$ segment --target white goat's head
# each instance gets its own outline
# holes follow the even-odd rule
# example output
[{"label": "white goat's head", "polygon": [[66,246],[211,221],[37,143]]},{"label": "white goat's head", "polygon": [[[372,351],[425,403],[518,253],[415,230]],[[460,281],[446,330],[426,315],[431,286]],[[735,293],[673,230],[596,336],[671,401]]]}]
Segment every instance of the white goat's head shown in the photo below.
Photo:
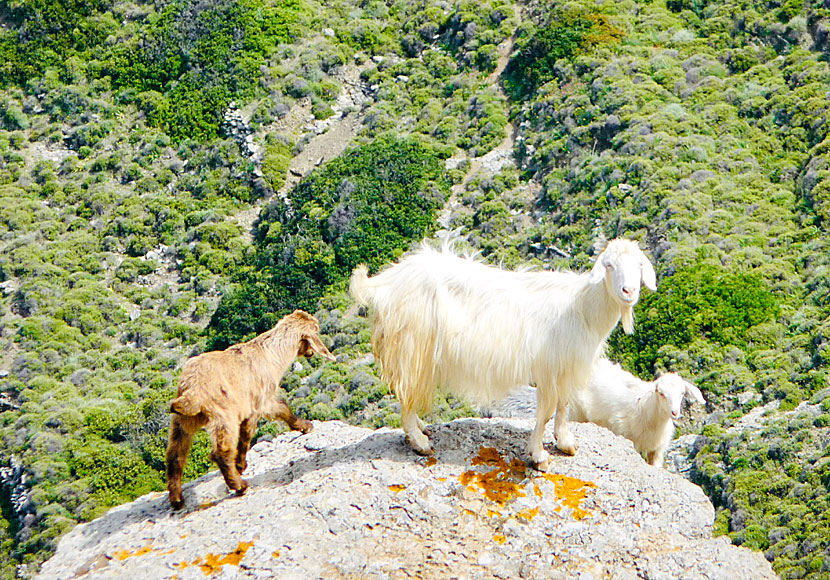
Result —
[{"label": "white goat's head", "polygon": [[654,381],[655,391],[661,404],[665,406],[666,411],[671,415],[672,419],[679,419],[681,412],[681,408],[684,397],[688,397],[691,401],[706,404],[702,394],[698,388],[675,373],[664,373]]},{"label": "white goat's head", "polygon": [[629,335],[633,332],[633,308],[639,300],[640,287],[641,283],[651,290],[656,290],[656,275],[653,267],[649,260],[639,248],[637,242],[623,239],[612,240],[598,258],[590,273],[589,282],[593,284],[597,284],[605,280],[607,289],[611,295],[619,304],[623,311],[622,321],[624,330]]}]

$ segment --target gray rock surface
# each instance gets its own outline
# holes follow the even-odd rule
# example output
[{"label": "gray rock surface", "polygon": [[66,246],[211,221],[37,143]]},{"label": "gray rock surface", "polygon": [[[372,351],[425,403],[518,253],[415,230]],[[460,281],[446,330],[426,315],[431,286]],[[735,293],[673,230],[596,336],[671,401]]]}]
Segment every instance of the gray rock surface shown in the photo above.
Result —
[{"label": "gray rock surface", "polygon": [[[164,493],[152,494],[114,509],[93,522],[79,526],[61,539],[56,555],[42,566],[39,579],[249,579],[546,578],[751,579],[776,578],[762,554],[733,546],[724,538],[711,538],[714,510],[701,489],[680,477],[647,465],[628,441],[591,424],[573,425],[580,448],[575,458],[553,454],[548,475],[525,469],[525,446],[532,422],[507,419],[466,419],[430,427],[436,451],[434,458],[417,457],[405,446],[401,430],[367,430],[337,422],[315,423],[315,431],[305,436],[292,431],[258,444],[249,452],[247,477],[252,486],[243,498],[229,495],[217,471],[185,486],[185,510],[172,513]],[[553,449],[552,425],[544,437],[548,448]]]}]

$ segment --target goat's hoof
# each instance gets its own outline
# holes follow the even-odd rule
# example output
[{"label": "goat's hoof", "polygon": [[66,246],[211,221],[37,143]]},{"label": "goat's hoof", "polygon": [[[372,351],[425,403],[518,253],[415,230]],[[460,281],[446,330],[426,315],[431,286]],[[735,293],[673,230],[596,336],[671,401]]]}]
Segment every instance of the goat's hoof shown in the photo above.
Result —
[{"label": "goat's hoof", "polygon": [[572,443],[559,445],[557,442],[556,446],[562,453],[572,456],[576,454],[578,448],[575,442]]},{"label": "goat's hoof", "polygon": [[171,488],[168,488],[168,499],[171,506],[173,510],[180,510],[184,506],[184,502],[182,497],[182,493],[180,485],[172,485]]},{"label": "goat's hoof", "polygon": [[539,462],[531,460],[530,464],[532,468],[540,472],[547,472],[549,468],[549,458],[547,458]]},{"label": "goat's hoof", "polygon": [[531,453],[531,459],[530,463],[531,467],[541,472],[547,472],[549,468],[549,464],[550,456],[546,450],[542,449],[540,453]]},{"label": "goat's hoof", "polygon": [[424,456],[430,456],[434,454],[434,450],[430,444],[428,439],[424,436],[425,445],[420,445],[416,444],[414,440],[407,434],[406,439],[407,444],[419,455]]},{"label": "goat's hoof", "polygon": [[418,449],[413,447],[413,449],[418,455],[425,456],[431,456],[435,453],[433,448],[431,447],[424,449]]}]

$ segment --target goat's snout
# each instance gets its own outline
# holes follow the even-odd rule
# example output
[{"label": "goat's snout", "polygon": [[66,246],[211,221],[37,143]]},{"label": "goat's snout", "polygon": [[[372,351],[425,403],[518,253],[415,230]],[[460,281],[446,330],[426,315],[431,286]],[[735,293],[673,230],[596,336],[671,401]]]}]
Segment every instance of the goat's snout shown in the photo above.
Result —
[{"label": "goat's snout", "polygon": [[636,298],[638,294],[637,287],[625,286],[625,285],[621,287],[621,292],[623,296],[627,299],[632,300]]}]

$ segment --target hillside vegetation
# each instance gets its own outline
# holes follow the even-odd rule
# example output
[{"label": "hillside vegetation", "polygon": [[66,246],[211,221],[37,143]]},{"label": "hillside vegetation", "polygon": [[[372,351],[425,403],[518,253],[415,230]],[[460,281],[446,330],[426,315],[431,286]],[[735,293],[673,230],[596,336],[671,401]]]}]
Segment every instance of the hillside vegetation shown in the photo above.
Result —
[{"label": "hillside vegetation", "polygon": [[[693,475],[717,508],[716,530],[742,545],[763,550],[783,578],[830,577],[829,463],[830,413],[827,379],[830,325],[830,142],[828,138],[830,10],[815,0],[756,3],[729,0],[515,3],[509,0],[459,1],[174,0],[166,4],[121,1],[21,0],[0,6],[0,467],[21,461],[25,476],[0,487],[0,578],[29,577],[68,528],[145,492],[162,489],[169,400],[185,357],[251,337],[297,306],[316,312],[339,362],[322,366],[311,358],[284,380],[285,395],[297,414],[314,419],[343,419],[368,426],[397,425],[397,407],[370,356],[368,323],[344,294],[348,274],[360,262],[376,270],[440,229],[457,229],[460,242],[494,263],[583,270],[608,238],[638,239],[656,264],[659,291],[642,295],[634,335],[612,334],[610,355],[645,378],[666,369],[694,379],[708,399],[707,413],[682,428],[702,435],[692,451]],[[344,118],[359,120],[360,132],[344,153],[292,183],[291,163],[324,129]],[[210,468],[208,439],[199,436],[186,470],[190,479]],[[431,418],[441,420],[475,412],[463,401],[441,397]],[[477,163],[513,135],[513,159],[497,166]],[[731,427],[761,404],[770,410],[753,429]],[[514,48],[497,83],[489,76],[503,65],[509,45]],[[262,423],[260,437],[283,427]],[[350,90],[362,99],[343,105]],[[245,215],[259,214],[252,231]],[[243,132],[230,119],[242,115]]]}]

